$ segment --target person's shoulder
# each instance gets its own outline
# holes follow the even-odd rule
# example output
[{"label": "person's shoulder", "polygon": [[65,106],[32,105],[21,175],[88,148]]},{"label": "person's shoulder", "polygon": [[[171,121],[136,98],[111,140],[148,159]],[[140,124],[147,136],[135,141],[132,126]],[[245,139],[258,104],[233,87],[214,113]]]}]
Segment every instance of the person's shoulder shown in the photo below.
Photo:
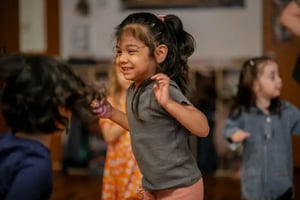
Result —
[{"label": "person's shoulder", "polygon": [[284,108],[288,107],[289,106],[295,106],[288,100],[284,99],[280,99],[281,106]]},{"label": "person's shoulder", "polygon": [[5,132],[0,135],[0,153],[4,151],[12,152],[9,150],[11,149],[15,149],[17,145],[17,142],[15,136],[10,132]]},{"label": "person's shoulder", "polygon": [[44,158],[48,159],[50,157],[50,153],[49,149],[42,144],[36,141],[32,140],[19,138],[10,132],[8,132],[0,136],[0,153],[3,154],[3,152],[7,152],[6,155],[14,155],[15,160],[19,159],[21,160],[27,157],[30,157],[35,158],[33,157],[40,158],[38,159]]},{"label": "person's shoulder", "polygon": [[43,168],[47,168],[51,167],[51,159],[50,154],[46,148],[40,145],[35,142],[33,142],[15,137],[12,133],[6,133],[1,135],[0,142],[0,163],[3,168],[21,168],[31,166],[38,166],[37,169],[42,167]]},{"label": "person's shoulder", "polygon": [[8,139],[12,134],[9,130],[8,132],[6,132],[0,133],[0,140]]},{"label": "person's shoulder", "polygon": [[174,80],[170,79],[169,85],[172,87],[177,88],[175,89],[180,89],[178,85]]},{"label": "person's shoulder", "polygon": [[[0,136],[0,162],[3,167],[6,163],[11,163],[16,162],[16,161],[19,156],[19,154],[16,155],[16,153],[20,152],[20,154],[24,151],[20,150],[19,152],[19,148],[16,145],[14,137],[10,132],[5,132],[7,133],[2,133]],[[9,159],[13,157],[15,159]],[[13,155],[15,156],[12,156]]]},{"label": "person's shoulder", "polygon": [[285,99],[280,99],[281,105],[282,110],[295,109],[299,110],[298,109],[297,106],[291,102]]},{"label": "person's shoulder", "polygon": [[229,119],[232,120],[236,120],[242,118],[242,116],[243,116],[247,113],[248,113],[244,107],[242,106],[238,106],[240,107],[237,107],[233,109],[231,109],[227,118],[229,121]]},{"label": "person's shoulder", "polygon": [[25,141],[24,145],[20,145],[20,149],[16,152],[14,153],[19,155],[18,167],[21,168],[30,168],[30,170],[35,171],[36,175],[40,177],[44,177],[44,178],[48,176],[47,173],[51,173],[52,169],[52,162],[49,150],[41,144],[37,143],[34,142],[36,141]]},{"label": "person's shoulder", "polygon": [[170,79],[169,85],[169,89],[171,93],[182,94],[183,96],[183,93],[178,85],[174,80]]}]

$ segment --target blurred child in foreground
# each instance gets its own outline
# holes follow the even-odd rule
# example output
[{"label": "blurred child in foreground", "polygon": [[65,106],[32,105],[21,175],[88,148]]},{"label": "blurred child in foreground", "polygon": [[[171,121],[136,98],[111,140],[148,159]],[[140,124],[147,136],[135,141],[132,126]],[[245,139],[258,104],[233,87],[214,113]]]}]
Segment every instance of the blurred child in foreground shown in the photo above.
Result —
[{"label": "blurred child in foreground", "polygon": [[49,57],[44,56],[16,55],[7,55],[0,59],[0,65],[1,101],[3,114],[6,124],[11,130],[0,135],[0,200],[15,200],[19,199],[34,200],[46,200],[50,199],[53,188],[53,184],[52,163],[49,149],[51,141],[52,134],[56,133],[60,134],[67,129],[72,112],[86,118],[93,118],[90,112],[89,104],[92,99],[97,98],[101,99],[103,97],[97,91],[87,85],[72,72],[67,65],[59,61]]}]

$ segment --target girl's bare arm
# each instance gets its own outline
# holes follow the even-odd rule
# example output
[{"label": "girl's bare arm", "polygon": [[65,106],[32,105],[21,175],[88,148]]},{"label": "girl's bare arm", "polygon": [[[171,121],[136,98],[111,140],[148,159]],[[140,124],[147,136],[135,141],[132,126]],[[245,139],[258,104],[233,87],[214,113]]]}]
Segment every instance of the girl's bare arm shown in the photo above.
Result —
[{"label": "girl's bare arm", "polygon": [[111,106],[111,105],[106,99],[99,101],[98,100],[94,100],[91,104],[92,111],[93,113],[101,118],[107,118],[111,120],[116,123],[122,127],[127,130],[129,130],[128,120],[127,117],[126,113],[115,108]]},{"label": "girl's bare arm", "polygon": [[170,100],[164,107],[170,114],[186,128],[193,134],[194,134],[201,137],[205,137],[207,136],[209,132],[209,128],[208,121],[205,115],[200,111],[192,105],[183,105],[176,102],[172,100]]},{"label": "girl's bare arm", "polygon": [[209,128],[208,121],[205,115],[200,111],[192,105],[184,105],[176,102],[170,98],[169,93],[169,83],[170,79],[167,75],[160,73],[150,77],[156,81],[153,88],[156,98],[162,107],[163,107],[179,122],[187,129],[193,134],[202,137],[206,137],[209,132]]}]

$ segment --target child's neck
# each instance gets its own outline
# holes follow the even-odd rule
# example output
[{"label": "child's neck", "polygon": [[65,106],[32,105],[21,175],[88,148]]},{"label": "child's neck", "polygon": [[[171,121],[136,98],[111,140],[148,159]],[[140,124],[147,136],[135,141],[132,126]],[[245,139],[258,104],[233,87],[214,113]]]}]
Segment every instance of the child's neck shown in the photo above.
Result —
[{"label": "child's neck", "polygon": [[48,148],[50,148],[51,140],[51,134],[43,134],[39,133],[35,134],[27,134],[23,132],[18,132],[14,135],[16,135],[16,137],[21,138],[32,140],[33,140],[37,141],[41,143]]},{"label": "child's neck", "polygon": [[270,99],[268,99],[261,97],[257,97],[256,100],[256,106],[263,112],[267,114],[269,113],[269,109],[270,103],[271,102]]}]

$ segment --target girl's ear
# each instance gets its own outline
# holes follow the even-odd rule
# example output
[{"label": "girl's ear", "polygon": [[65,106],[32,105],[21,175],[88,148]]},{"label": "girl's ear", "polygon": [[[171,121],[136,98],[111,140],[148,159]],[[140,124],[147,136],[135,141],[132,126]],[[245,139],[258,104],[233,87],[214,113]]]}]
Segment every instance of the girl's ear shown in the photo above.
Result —
[{"label": "girl's ear", "polygon": [[155,57],[156,61],[158,64],[163,62],[165,59],[167,55],[168,51],[168,47],[164,44],[161,44],[157,46],[155,50]]}]

